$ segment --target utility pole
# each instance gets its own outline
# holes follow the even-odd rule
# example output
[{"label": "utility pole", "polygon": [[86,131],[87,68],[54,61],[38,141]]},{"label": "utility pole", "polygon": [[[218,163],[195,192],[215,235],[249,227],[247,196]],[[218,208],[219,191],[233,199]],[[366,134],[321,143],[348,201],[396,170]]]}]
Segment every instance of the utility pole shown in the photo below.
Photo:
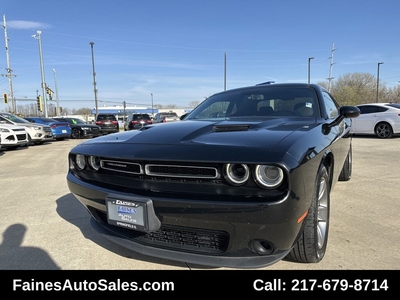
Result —
[{"label": "utility pole", "polygon": [[90,42],[91,48],[92,59],[93,77],[94,92],[95,102],[95,120],[97,120],[98,114],[98,103],[97,94],[96,79],[96,75],[94,63],[94,53],[93,48],[94,42]]},{"label": "utility pole", "polygon": [[333,55],[335,50],[334,46],[334,42],[333,41],[332,46],[330,61],[330,65],[329,78],[327,78],[328,80],[328,92],[330,92],[331,88],[331,81],[335,78],[333,77],[332,76],[332,67],[334,63],[333,60]]},{"label": "utility pole", "polygon": [[56,116],[59,117],[60,115],[60,107],[59,102],[58,87],[57,80],[56,71],[53,67],[54,78],[55,84],[56,102],[57,103],[56,112]]},{"label": "utility pole", "polygon": [[12,106],[12,113],[15,114],[16,112],[16,106],[15,99],[13,93],[12,77],[17,75],[12,75],[12,71],[10,67],[10,61],[8,47],[8,38],[6,28],[6,18],[4,14],[3,17],[3,25],[5,37],[6,59],[7,57],[7,66],[6,71],[7,69],[7,74],[2,74],[2,76],[4,76],[8,77],[9,83],[9,90]]}]

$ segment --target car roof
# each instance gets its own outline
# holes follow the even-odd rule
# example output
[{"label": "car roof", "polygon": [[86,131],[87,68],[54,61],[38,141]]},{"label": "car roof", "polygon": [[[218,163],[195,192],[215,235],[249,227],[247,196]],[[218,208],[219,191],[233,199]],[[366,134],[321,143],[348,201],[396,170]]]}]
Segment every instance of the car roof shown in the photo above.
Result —
[{"label": "car roof", "polygon": [[257,85],[241,87],[223,91],[219,92],[213,95],[223,94],[229,92],[246,91],[253,90],[251,89],[259,90],[260,88],[264,89],[285,88],[313,88],[316,90],[324,91],[329,92],[322,86],[317,84],[299,83],[276,83],[271,84],[257,84]]},{"label": "car roof", "polygon": [[385,106],[390,103],[365,103],[363,104],[358,104],[357,106],[373,105],[381,106]]},{"label": "car roof", "polygon": [[398,109],[400,109],[400,103],[366,103],[364,104],[358,104],[357,107],[364,106],[377,106],[390,107]]}]

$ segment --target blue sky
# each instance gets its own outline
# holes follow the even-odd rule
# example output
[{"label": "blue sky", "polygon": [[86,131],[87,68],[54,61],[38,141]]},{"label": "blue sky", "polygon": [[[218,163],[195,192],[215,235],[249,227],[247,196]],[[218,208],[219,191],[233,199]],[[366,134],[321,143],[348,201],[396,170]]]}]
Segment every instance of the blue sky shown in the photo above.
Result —
[{"label": "blue sky", "polygon": [[[377,75],[377,63],[384,62],[380,67],[380,79],[389,87],[398,85],[400,80],[400,0],[340,0],[332,1],[310,0],[249,0],[245,1],[211,0],[193,1],[189,0],[123,0],[70,0],[66,1],[44,0],[2,0],[0,14],[6,18],[9,61],[12,72],[12,83],[17,105],[32,103],[25,99],[35,99],[37,89],[41,95],[41,77],[39,47],[38,40],[32,37],[39,29],[42,33],[41,37],[45,82],[55,91],[56,81],[60,105],[69,108],[94,107],[92,56],[90,42],[94,42],[93,48],[99,106],[121,105],[124,100],[129,105],[151,105],[151,93],[155,104],[165,105],[172,104],[186,108],[191,101],[201,101],[206,97],[224,89],[225,59],[226,52],[226,88],[230,89],[271,80],[277,82],[308,82],[308,58],[315,57],[310,62],[311,83],[326,81],[330,74],[332,47],[334,42],[332,73],[333,80],[346,73],[365,72]],[[0,59],[0,93],[9,93],[9,81],[7,77],[7,61],[4,35],[2,32]],[[7,108],[2,100],[0,110]]]}]

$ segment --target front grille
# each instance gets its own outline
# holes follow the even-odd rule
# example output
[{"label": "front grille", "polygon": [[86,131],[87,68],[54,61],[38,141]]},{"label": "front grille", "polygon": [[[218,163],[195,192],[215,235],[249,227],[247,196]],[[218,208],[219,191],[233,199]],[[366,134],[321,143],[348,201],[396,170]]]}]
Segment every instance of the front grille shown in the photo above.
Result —
[{"label": "front grille", "polygon": [[100,163],[102,168],[108,170],[109,170],[126,173],[137,174],[141,174],[143,173],[141,167],[141,165],[137,163],[132,163],[117,161],[105,160],[101,160]]},{"label": "front grille", "polygon": [[26,140],[27,139],[26,134],[18,134],[17,136],[17,140],[22,141],[22,140]]},{"label": "front grille", "polygon": [[208,166],[190,166],[163,164],[156,164],[136,163],[121,161],[115,161],[111,160],[101,159],[100,165],[102,169],[107,170],[118,172],[134,174],[138,175],[145,174],[149,176],[158,177],[180,178],[201,179],[217,179],[221,177],[219,172],[216,167]]},{"label": "front grille", "polygon": [[218,178],[218,173],[216,168],[206,167],[189,166],[173,165],[167,165],[145,164],[145,171],[147,175],[154,176],[180,177],[183,178],[201,178],[214,179]]},{"label": "front grille", "polygon": [[162,225],[160,229],[154,232],[146,233],[109,225],[107,222],[106,214],[90,208],[93,213],[101,218],[103,225],[133,241],[141,244],[154,247],[201,254],[207,254],[216,255],[224,253],[228,247],[229,239],[229,234],[223,231],[209,230],[195,228],[167,225]]},{"label": "front grille", "polygon": [[50,127],[44,127],[44,131],[48,133],[52,132],[52,131]]}]

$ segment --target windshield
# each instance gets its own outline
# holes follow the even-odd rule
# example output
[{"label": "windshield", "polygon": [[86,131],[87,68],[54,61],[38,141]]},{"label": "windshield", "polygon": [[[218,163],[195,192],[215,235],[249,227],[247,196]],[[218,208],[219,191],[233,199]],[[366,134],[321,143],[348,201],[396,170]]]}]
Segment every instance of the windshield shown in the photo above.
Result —
[{"label": "windshield", "polygon": [[142,120],[140,119],[150,120],[150,116],[146,114],[135,114],[134,116],[133,114],[133,119],[136,120]]},{"label": "windshield", "polygon": [[87,124],[86,122],[80,119],[72,118],[74,119],[70,119],[70,123],[75,124]]},{"label": "windshield", "polygon": [[269,88],[255,87],[229,91],[213,95],[204,101],[187,116],[184,120],[195,119],[208,119],[257,118],[290,116],[313,117],[320,117],[318,104],[315,91],[311,88],[287,87],[271,87]]},{"label": "windshield", "polygon": [[12,114],[7,113],[3,113],[0,115],[7,119],[15,123],[30,123],[30,122],[24,119],[19,117]]}]

